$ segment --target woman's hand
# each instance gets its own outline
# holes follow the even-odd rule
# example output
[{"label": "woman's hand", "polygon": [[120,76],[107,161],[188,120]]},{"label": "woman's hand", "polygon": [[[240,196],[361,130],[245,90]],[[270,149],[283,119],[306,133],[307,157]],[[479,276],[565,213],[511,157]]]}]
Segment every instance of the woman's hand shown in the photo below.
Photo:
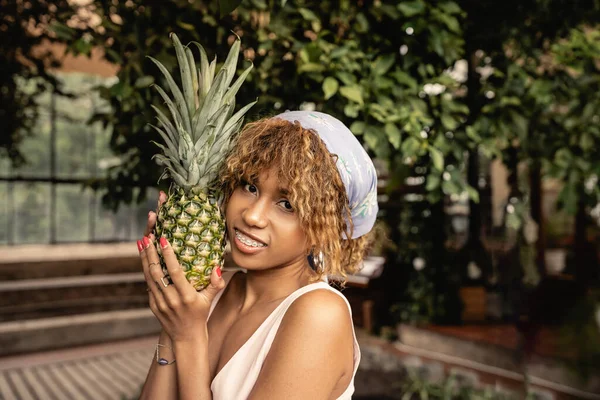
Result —
[{"label": "woman's hand", "polygon": [[149,237],[153,242],[155,238],[153,233],[156,224],[158,211],[163,203],[167,201],[167,195],[162,191],[160,191],[159,194],[156,211],[150,211],[148,214],[147,226],[143,235]]},{"label": "woman's hand", "polygon": [[199,292],[188,282],[172,248],[165,238],[161,237],[159,241],[163,258],[166,264],[169,275],[173,283],[169,283],[168,278],[163,273],[156,248],[148,237],[144,237],[142,241],[138,241],[145,279],[149,288],[149,303],[151,309],[173,342],[192,342],[198,339],[199,335],[206,334],[206,324],[211,304],[218,292],[224,288],[225,284],[221,276],[221,267],[214,268],[211,275],[211,282],[206,288]]}]

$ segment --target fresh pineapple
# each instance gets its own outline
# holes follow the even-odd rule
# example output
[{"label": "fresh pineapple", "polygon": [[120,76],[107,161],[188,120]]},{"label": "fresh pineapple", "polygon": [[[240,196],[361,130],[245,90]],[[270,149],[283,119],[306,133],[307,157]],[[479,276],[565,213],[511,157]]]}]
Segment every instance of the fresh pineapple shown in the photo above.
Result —
[{"label": "fresh pineapple", "polygon": [[[252,65],[245,70],[230,87],[236,70],[240,46],[239,38],[234,42],[224,63],[215,76],[216,58],[209,64],[205,50],[199,43],[191,42],[200,51],[200,65],[197,69],[190,45],[184,47],[175,34],[171,34],[175,49],[181,77],[181,89],[176,83],[166,68],[156,59],[149,57],[158,67],[166,79],[173,99],[159,86],[155,86],[170,112],[170,119],[159,108],[152,106],[156,112],[159,126],[153,126],[163,138],[165,145],[155,143],[163,152],[154,156],[159,164],[166,168],[161,178],[168,177],[172,179],[167,201],[160,207],[155,230],[157,238],[163,236],[168,239],[188,279],[198,291],[208,285],[213,268],[222,264],[224,248],[225,224],[219,205],[219,193],[215,183],[219,169],[232,144],[232,139],[241,127],[245,114],[255,102],[248,104],[234,114],[235,96],[251,69]],[[166,275],[166,266],[161,255],[161,264]]]}]

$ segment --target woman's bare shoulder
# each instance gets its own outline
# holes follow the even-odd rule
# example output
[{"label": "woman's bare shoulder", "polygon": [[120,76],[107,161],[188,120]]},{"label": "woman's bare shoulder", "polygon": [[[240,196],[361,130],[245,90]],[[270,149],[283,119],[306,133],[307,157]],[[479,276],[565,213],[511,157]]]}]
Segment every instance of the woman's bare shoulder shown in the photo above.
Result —
[{"label": "woman's bare shoulder", "polygon": [[293,302],[287,312],[282,323],[292,323],[300,321],[310,322],[311,327],[321,327],[325,329],[330,329],[333,325],[344,328],[339,333],[343,333],[346,328],[350,328],[352,323],[351,315],[346,301],[340,294],[328,289],[316,289],[304,294]]},{"label": "woman's bare shoulder", "polygon": [[279,398],[288,397],[290,393],[295,393],[298,398],[325,398],[330,396],[339,380],[352,369],[353,340],[351,316],[345,301],[341,296],[327,289],[317,289],[304,294],[295,300],[286,312],[271,347],[250,398]]}]

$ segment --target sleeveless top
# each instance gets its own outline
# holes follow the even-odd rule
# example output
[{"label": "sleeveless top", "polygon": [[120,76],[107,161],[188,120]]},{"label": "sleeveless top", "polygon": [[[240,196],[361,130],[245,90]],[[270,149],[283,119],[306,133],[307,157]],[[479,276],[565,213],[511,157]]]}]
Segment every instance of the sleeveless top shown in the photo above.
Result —
[{"label": "sleeveless top", "polygon": [[[279,326],[287,310],[296,299],[306,293],[318,289],[330,290],[343,298],[351,315],[351,308],[346,298],[337,290],[329,286],[326,282],[320,281],[305,286],[295,291],[282,301],[215,376],[211,384],[211,389],[214,400],[229,400],[246,399],[253,388],[275,337]],[[349,400],[354,392],[354,379],[360,360],[360,351],[353,326],[352,328],[353,334],[354,362],[352,378],[348,386],[338,400]],[[209,313],[209,318],[216,305],[225,289],[224,287],[217,295],[213,301]],[[227,285],[231,277],[226,283]]]}]

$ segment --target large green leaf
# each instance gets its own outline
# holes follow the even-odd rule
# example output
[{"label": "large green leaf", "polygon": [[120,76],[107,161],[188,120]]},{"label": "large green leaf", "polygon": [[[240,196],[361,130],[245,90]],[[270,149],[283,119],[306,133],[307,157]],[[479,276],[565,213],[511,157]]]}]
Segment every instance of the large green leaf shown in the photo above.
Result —
[{"label": "large green leaf", "polygon": [[404,156],[409,157],[416,157],[420,148],[420,141],[413,137],[410,137],[403,141],[401,145],[401,149]]},{"label": "large green leaf", "polygon": [[398,9],[407,17],[412,17],[425,11],[425,3],[420,0],[416,0],[414,1],[400,1],[398,5]]},{"label": "large green leaf", "polygon": [[349,128],[354,135],[361,135],[365,132],[366,124],[362,121],[356,121],[352,123]]},{"label": "large green leaf", "polygon": [[395,54],[386,54],[386,55],[378,57],[375,61],[373,65],[373,72],[378,75],[382,75],[387,73],[392,66],[394,65],[395,61]]},{"label": "large green leaf", "polygon": [[401,143],[402,133],[398,127],[394,124],[392,123],[388,123],[384,125],[384,130],[386,134],[389,141],[395,149],[399,149]]},{"label": "large green leaf", "polygon": [[434,168],[438,171],[443,171],[444,169],[444,157],[442,152],[437,149],[433,147],[429,147],[429,153],[431,157],[433,164]]},{"label": "large green leaf", "polygon": [[312,11],[306,8],[299,8],[298,11],[302,16],[305,20],[312,21],[318,21],[319,19],[316,14]]},{"label": "large green leaf", "polygon": [[339,89],[341,95],[350,100],[357,103],[362,106],[364,103],[363,97],[362,90],[359,85],[354,85],[352,86],[344,86]]},{"label": "large green leaf", "polygon": [[329,99],[337,93],[339,87],[339,83],[338,82],[335,78],[331,77],[327,77],[324,81],[322,86],[324,94],[325,100]]}]

